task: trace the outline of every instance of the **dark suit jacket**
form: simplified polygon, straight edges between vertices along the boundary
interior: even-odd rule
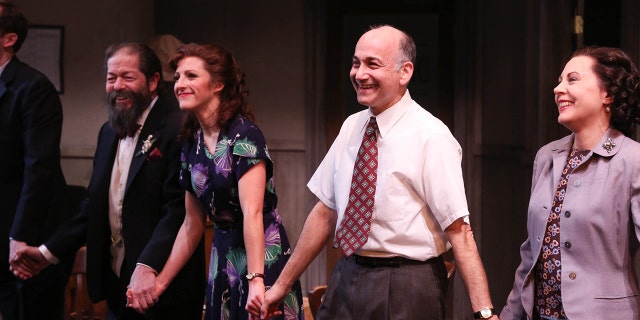
[[[31,245],[39,245],[49,238],[58,226],[68,218],[69,212],[62,209],[66,184],[60,165],[60,141],[63,117],[61,104],[56,90],[46,76],[18,60],[15,56],[6,66],[0,78],[0,169],[0,282],[12,281],[13,277],[8,269],[9,237],[26,242]]]
[[[158,271],[162,269],[172,249],[173,243],[185,216],[184,197],[185,191],[180,188],[178,181],[178,174],[180,167],[180,145],[177,141],[178,132],[182,119],[182,115],[174,101],[160,97],[150,112],[143,126],[135,149],[128,176],[123,206],[122,221],[125,246],[125,256],[121,272],[121,279],[127,284],[138,262],[148,265]],[[90,296],[94,302],[106,299],[114,283],[110,263],[110,236],[108,200],[111,175],[119,139],[109,124],[105,123],[100,130],[93,165],[93,173],[87,190],[88,196],[81,206],[80,213],[59,231],[53,239],[45,243],[49,250],[56,256],[63,254],[71,248],[75,251],[83,244],[86,234],[88,284]],[[205,284],[204,259],[204,251],[201,247],[193,256],[161,298],[159,303],[175,303],[186,298],[198,299],[202,304]],[[138,154],[144,141],[151,134],[156,139],[147,154]],[[147,155],[157,148],[161,156],[152,158]]]

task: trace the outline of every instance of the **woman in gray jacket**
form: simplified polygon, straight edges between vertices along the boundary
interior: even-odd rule
[[[639,71],[627,54],[616,48],[588,47],[579,49],[571,56],[560,76],[558,86],[554,88],[555,100],[559,113],[558,122],[573,132],[568,136],[545,145],[538,151],[534,164],[527,225],[528,235],[520,250],[522,260],[516,272],[514,285],[500,318],[504,320],[517,319],[640,319],[640,297],[632,259],[640,237],[640,144],[630,138],[640,117]]]

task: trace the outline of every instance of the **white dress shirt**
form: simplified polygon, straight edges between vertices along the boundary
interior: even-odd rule
[[[444,230],[457,219],[464,218],[468,222],[468,210],[461,169],[461,147],[449,130],[443,123],[413,101],[407,91],[398,103],[375,117],[379,128],[378,143],[378,170],[374,209],[369,239],[356,254],[384,256],[400,256],[423,261],[440,255],[450,248]],[[342,221],[347,203],[355,160],[367,123],[373,114],[367,109],[352,115],[346,119],[335,141],[307,185],[310,190],[326,205],[338,212],[337,229]]]
[[[140,128],[132,138],[128,136],[119,140],[117,151],[112,171],[109,193],[109,220],[111,231],[112,244],[110,248],[112,258],[111,265],[112,269],[116,275],[120,276],[120,270],[123,262],[125,249],[124,242],[122,235],[122,210],[130,165],[135,152],[135,148],[141,131]],[[144,112],[138,121],[142,128],[150,111],[159,97],[155,97],[148,108]],[[115,239],[118,243],[113,243]]]
[[[112,237],[121,236],[121,230],[122,206],[129,169],[131,162],[139,136],[141,130],[138,130],[134,137],[126,137],[119,140],[117,152],[112,171],[109,194],[109,219]],[[111,245],[112,264],[111,266],[116,275],[120,276],[120,270],[124,256],[124,241],[121,247]],[[53,264],[59,263],[59,259],[49,251],[45,244],[39,246],[39,250],[48,261]],[[157,95],[140,117],[138,123],[143,125],[149,113],[157,101]]]

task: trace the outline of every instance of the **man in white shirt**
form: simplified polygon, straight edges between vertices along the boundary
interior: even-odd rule
[[[181,144],[177,141],[182,115],[174,97],[161,94],[161,63],[151,49],[139,43],[123,43],[110,46],[105,55],[106,89],[110,120],[100,128],[91,180],[87,190],[88,194],[78,214],[59,229],[54,237],[38,248],[31,248],[29,255],[35,260],[43,256],[52,263],[69,251],[75,252],[86,240],[88,289],[92,300],[96,302],[106,299],[109,309],[109,319],[197,319],[201,319],[205,280],[203,243],[162,296],[158,299],[155,289],[155,276],[163,267],[170,253],[177,233],[185,217],[184,194],[178,183]],[[143,315],[127,307],[126,291],[129,284],[142,295],[133,299],[146,305],[133,307],[151,308]]]
[[[361,36],[355,48],[350,75],[359,103],[369,108],[348,117],[327,154],[308,184],[309,189],[320,199],[309,215],[292,256],[274,286],[267,291],[262,309],[262,317],[267,318],[278,313],[273,308],[289,291],[292,285],[334,234],[334,247],[342,247],[344,254],[334,269],[317,319],[445,319],[446,271],[441,255],[452,247],[459,271],[468,290],[475,318],[495,318],[486,277],[468,221],[468,211],[461,170],[461,148],[446,126],[411,99],[407,87],[413,73],[416,51],[414,42],[409,35],[391,26],[376,26]],[[378,173],[374,180],[373,208],[368,217],[349,218],[345,212],[353,212],[350,207],[362,194],[354,196],[349,193],[357,185],[353,167],[368,122],[374,122],[377,162],[371,166]],[[357,230],[352,226],[363,223],[364,229]],[[362,244],[353,247],[358,238],[362,238]]]

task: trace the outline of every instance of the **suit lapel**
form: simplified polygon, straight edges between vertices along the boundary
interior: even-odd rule
[[[6,86],[11,83],[14,79],[17,67],[18,67],[19,61],[16,57],[13,57],[6,66],[4,70],[0,76],[0,98],[3,96],[6,91]]]
[[[2,98],[2,97],[6,91],[6,89],[5,82],[0,79],[0,98]]]
[[[154,149],[159,144],[160,134],[160,130],[164,123],[164,119],[165,107],[160,97],[153,107],[143,125],[134,151],[134,155],[132,159],[127,179],[127,183],[125,191],[125,195],[128,192],[129,188],[137,174],[138,174],[146,160],[146,155],[140,153],[144,141],[148,139],[151,134],[155,141],[148,152]]]

